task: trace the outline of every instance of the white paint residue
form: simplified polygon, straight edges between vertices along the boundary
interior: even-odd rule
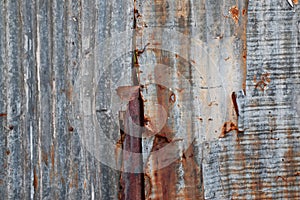
[[[24,35],[24,41],[25,39],[24,46],[25,52],[29,51],[28,50],[28,36],[26,35]]]
[[[33,166],[33,140],[32,133],[33,131],[32,132],[33,129],[31,124],[30,126],[30,157],[31,165]],[[32,200],[34,197],[34,186],[35,185],[31,184],[31,189],[30,196]],[[33,184],[34,178],[33,171],[33,167],[32,167],[31,172],[31,180]]]
[[[39,15],[37,15],[37,46],[36,51],[37,69],[37,76],[38,100],[38,111],[41,111],[41,89],[40,72],[41,64],[40,55],[41,45],[40,30],[39,26],[40,24],[40,20],[41,16]],[[38,160],[39,158],[39,163],[42,163],[42,159],[41,154],[42,156],[41,145],[41,137],[39,137],[38,142],[39,153]],[[41,124],[41,115],[39,115],[38,118],[38,133],[41,134],[41,129],[42,131]],[[43,186],[44,185],[40,184],[40,199],[44,198],[43,197]],[[42,177],[42,170],[39,170],[40,174],[40,177]],[[39,181],[42,182],[42,180]],[[32,184],[33,186],[33,183]]]
[[[91,195],[91,199],[94,200],[94,187],[92,183],[91,186],[92,191]]]

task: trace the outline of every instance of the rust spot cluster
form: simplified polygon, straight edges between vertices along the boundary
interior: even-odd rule
[[[229,13],[230,13],[232,18],[235,22],[237,25],[239,18],[239,10],[237,6],[234,6],[230,8]]]
[[[261,90],[262,91],[264,91],[265,90],[267,85],[271,82],[270,75],[269,73],[266,73],[262,74],[259,81],[257,81],[256,75],[254,75],[254,79],[253,81],[255,84],[255,89],[257,89],[257,88]]]

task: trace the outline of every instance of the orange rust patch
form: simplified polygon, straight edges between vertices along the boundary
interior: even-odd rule
[[[226,135],[228,133],[234,130],[235,130],[238,135],[238,129],[237,125],[232,122],[225,122],[223,125],[222,130],[221,128],[221,133],[219,137],[220,138],[224,138]]]
[[[300,2],[297,0],[293,0],[294,5],[295,4],[298,4]]]
[[[230,13],[232,18],[235,22],[236,23],[238,23],[239,17],[239,10],[237,6],[234,6],[230,8],[229,13]]]
[[[33,176],[34,180],[33,178],[33,184],[35,191],[38,189],[38,177],[36,172],[36,168],[34,168],[34,178]]]

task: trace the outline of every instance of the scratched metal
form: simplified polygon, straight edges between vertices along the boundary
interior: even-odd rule
[[[285,0],[247,1],[179,0],[169,1],[165,0],[123,1],[81,0],[23,1],[0,1],[0,85],[0,199],[218,199],[300,199],[299,104],[300,92],[299,69],[299,1],[293,0],[294,8]],[[103,141],[101,137],[92,142],[92,148],[81,142],[86,130],[93,130],[97,123],[104,124],[103,128],[115,144],[116,149],[120,147],[129,151],[141,153],[140,160],[133,160],[125,154],[92,151]],[[129,108],[131,120],[123,108],[111,118],[104,114],[114,102],[114,91],[122,98],[130,99]],[[87,105],[85,109],[97,114],[97,120],[84,122],[84,130],[81,122],[83,118],[76,105]],[[118,161],[123,172],[102,163],[101,155]],[[88,93],[95,103],[91,106],[84,101],[85,87],[92,87],[96,94]],[[135,93],[135,86],[140,88],[139,98],[126,97],[127,92]],[[107,71],[100,67],[108,57],[112,60]],[[122,39],[115,36],[123,32],[130,35],[125,35],[126,42],[119,44]],[[104,75],[98,80],[94,80],[99,71],[105,71]],[[137,174],[125,172],[137,169],[145,173]],[[121,80],[124,87],[113,88]],[[109,135],[112,128],[119,131]],[[126,77],[123,73],[125,69],[130,72]],[[145,129],[139,129],[136,125],[144,125]],[[108,41],[107,47],[100,41]],[[115,59],[110,56],[120,53]],[[104,51],[110,55],[99,54]]]

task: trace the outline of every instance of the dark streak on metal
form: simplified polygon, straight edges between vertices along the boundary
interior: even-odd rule
[[[142,142],[141,137],[137,138],[125,133],[132,131],[136,132],[135,135],[142,135],[141,129],[133,127],[129,127],[128,120],[131,116],[133,123],[134,123],[140,126],[144,126],[144,103],[140,93],[139,73],[139,62],[138,64],[139,51],[134,50],[132,57],[132,78],[133,85],[137,87],[138,92],[136,98],[130,100],[128,108],[129,112],[126,113],[125,120],[125,125],[124,129],[125,137],[122,145],[124,150],[127,151],[137,153],[142,153]],[[126,200],[145,199],[145,182],[143,173],[137,173],[139,174],[123,172],[121,175],[120,185],[121,183],[122,188],[119,194],[119,200]],[[123,165],[127,168],[130,164],[132,172],[137,167],[141,168],[143,165],[142,154],[140,154],[141,158],[138,160],[132,160],[131,158],[123,157]],[[137,18],[141,17],[137,9],[136,0],[134,0],[134,6],[133,19],[134,17],[133,26],[134,30],[133,34],[133,38],[132,43],[133,49],[137,49],[136,46],[136,36],[137,22]]]
[[[237,96],[235,92],[233,92],[231,96],[233,105],[237,116],[239,116],[239,111],[237,101],[236,102]]]

